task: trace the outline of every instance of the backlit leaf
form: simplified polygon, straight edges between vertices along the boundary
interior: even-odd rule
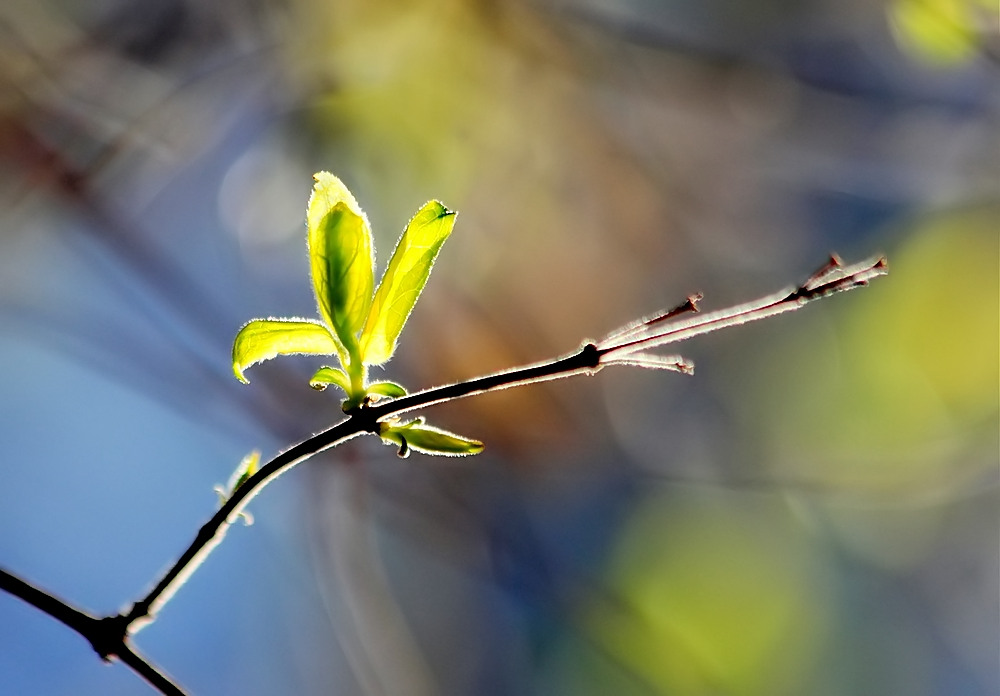
[[[314,375],[310,381],[310,385],[313,389],[322,390],[331,384],[339,387],[349,394],[351,390],[350,379],[344,371],[338,368],[327,366],[322,366]]]
[[[258,471],[261,451],[255,450],[245,456],[231,476],[225,487],[221,486],[215,486],[215,491],[219,497],[220,506],[224,505],[240,487]],[[248,511],[244,510],[237,515],[242,518],[246,526],[253,525],[253,517]],[[228,521],[232,524],[236,518],[231,516]]]
[[[382,396],[394,398],[405,396],[407,393],[406,389],[397,383],[389,381],[371,383],[367,388],[367,393],[376,394]]]
[[[364,364],[381,364],[389,360],[395,350],[397,339],[427,280],[438,252],[452,231],[457,214],[436,201],[431,201],[424,205],[408,223],[397,245],[376,293],[361,336],[361,353]]]
[[[333,329],[342,346],[350,353],[356,344],[356,334],[362,328],[371,306],[374,281],[374,259],[371,232],[367,218],[350,192],[338,178],[327,172],[320,172],[314,175],[316,182],[308,204],[307,217],[309,256],[314,290],[321,314]]]
[[[400,446],[400,456],[405,456],[411,449],[425,454],[443,456],[460,456],[476,454],[484,450],[484,444],[432,426],[427,425],[420,419],[406,424],[383,423],[380,434],[383,439]]]
[[[243,326],[235,338],[232,356],[234,373],[239,380],[245,383],[250,382],[244,375],[244,370],[251,365],[280,355],[299,354],[332,355],[338,353],[339,345],[329,329],[319,322],[303,319],[256,319]]]
[[[243,458],[237,468],[233,473],[227,483],[227,488],[230,496],[251,477],[258,471],[261,454],[259,450],[253,450]]]

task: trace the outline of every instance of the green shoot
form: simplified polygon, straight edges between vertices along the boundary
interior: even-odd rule
[[[308,383],[317,390],[334,384],[347,394],[341,408],[351,414],[378,400],[405,397],[407,390],[393,381],[368,382],[367,366],[385,364],[394,354],[400,334],[427,281],[437,255],[453,229],[456,214],[437,201],[427,202],[406,225],[377,289],[374,293],[374,250],[371,230],[366,216],[349,190],[338,178],[327,172],[318,172],[307,208],[307,235],[311,277],[320,319],[255,319],[243,326],[235,339],[232,355],[234,375],[246,384],[245,370],[251,365],[281,355],[299,354],[337,356],[341,367],[321,366]],[[427,453],[449,455],[478,453],[483,445],[428,426],[409,424],[406,428],[415,428],[407,440],[392,431],[383,439]]]
[[[253,450],[244,457],[229,479],[225,487],[217,485],[214,489],[219,498],[219,506],[224,506],[234,493],[258,471],[261,454],[259,450]],[[237,514],[247,526],[253,524],[253,516],[248,512],[244,510]]]

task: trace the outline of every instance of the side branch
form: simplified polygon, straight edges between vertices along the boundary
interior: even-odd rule
[[[583,374],[593,374],[606,365],[625,364],[690,373],[694,367],[680,356],[660,356],[647,350],[703,334],[798,309],[813,300],[866,285],[870,280],[887,272],[884,257],[845,268],[835,256],[801,285],[747,304],[702,315],[697,312],[700,295],[693,295],[676,308],[621,328],[597,343],[589,342],[575,352],[559,358],[426,390],[350,410],[348,418],[277,455],[237,488],[214,515],[200,529],[192,543],[146,595],[121,614],[98,619],[72,607],[0,569],[0,588],[16,595],[53,616],[85,637],[103,659],[119,658],[164,694],[182,694],[181,690],[130,648],[128,638],[151,620],[215,548],[245,507],[267,483],[297,464],[322,451],[364,433],[379,434],[381,421],[416,409],[481,393]]]
[[[99,622],[97,618],[83,611],[31,584],[0,567],[0,589],[20,598],[27,603],[48,614],[55,619],[61,622],[90,641],[94,623]]]
[[[868,285],[871,280],[887,273],[887,263],[884,257],[845,267],[837,256],[831,256],[829,260],[800,285],[741,305],[700,315],[697,301],[701,296],[693,296],[678,308],[614,332],[597,344],[602,364],[643,364],[642,360],[650,356],[646,351],[732,326],[736,326],[800,309],[810,302],[837,293],[851,290]],[[672,369],[689,373],[694,367],[677,357]],[[681,314],[695,314],[689,318],[677,319]]]
[[[202,526],[192,543],[147,595],[121,616],[122,638],[137,631],[154,619],[156,614],[222,540],[229,527],[252,499],[266,484],[295,465],[322,451],[362,434],[379,432],[378,421],[418,408],[486,391],[564,377],[599,369],[595,346],[587,345],[578,352],[563,358],[413,394],[375,406],[354,410],[349,418],[301,442],[270,460],[238,488],[212,518]]]
[[[275,457],[237,488],[212,518],[202,526],[192,543],[147,595],[141,600],[135,603],[123,617],[122,627],[125,635],[133,633],[154,619],[156,613],[201,564],[213,549],[222,541],[228,528],[239,516],[245,507],[260,491],[265,485],[295,465],[317,453],[363,433],[367,430],[362,424],[354,419],[348,419],[303,441]]]
[[[420,408],[486,392],[568,377],[580,374],[592,374],[601,369],[599,350],[593,343],[587,343],[578,351],[560,358],[508,370],[458,383],[432,388],[371,406],[362,410],[374,425],[378,421]],[[378,432],[376,427],[370,432]]]
[[[167,696],[184,696],[184,692],[164,674],[130,646],[126,638],[121,636],[115,625],[117,617],[99,619],[42,590],[0,567],[0,589],[16,596],[59,621],[82,636],[106,663],[118,658],[154,688]]]
[[[835,255],[801,285],[751,303],[689,319],[678,318],[698,311],[697,302],[700,296],[691,296],[677,308],[619,330],[597,343],[587,343],[577,351],[562,357],[453,384],[433,388],[352,410],[347,419],[299,443],[271,460],[238,488],[215,515],[202,527],[190,546],[147,595],[122,616],[123,637],[136,631],[149,621],[221,541],[228,527],[263,486],[293,466],[321,451],[364,433],[379,434],[379,421],[431,405],[486,392],[582,374],[592,374],[609,364],[628,364],[689,372],[694,368],[682,358],[645,353],[647,349],[797,309],[815,299],[866,285],[870,280],[887,272],[884,257],[845,268]]]

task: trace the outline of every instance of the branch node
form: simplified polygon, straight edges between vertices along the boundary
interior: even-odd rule
[[[580,352],[580,356],[584,366],[589,369],[596,369],[601,366],[601,353],[597,345],[591,342],[587,342],[582,348]]]
[[[128,634],[129,621],[126,615],[119,614],[95,620],[92,629],[87,636],[89,642],[94,650],[105,663],[110,663],[115,658],[119,656],[125,647]]]

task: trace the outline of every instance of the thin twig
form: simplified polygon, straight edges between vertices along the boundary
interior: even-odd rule
[[[589,344],[578,352],[562,358],[446,386],[423,391],[353,411],[347,419],[301,442],[272,459],[236,489],[216,514],[204,524],[191,544],[144,598],[132,605],[128,612],[121,615],[123,635],[133,634],[154,619],[156,614],[222,540],[226,532],[252,498],[269,482],[297,464],[322,451],[364,433],[378,433],[380,420],[422,407],[487,391],[590,372],[599,369],[594,345]]]
[[[214,516],[202,526],[192,543],[145,597],[133,605],[127,613],[123,614],[123,631],[128,634],[134,633],[155,618],[155,614],[161,608],[222,540],[229,527],[239,516],[245,507],[269,482],[294,466],[317,453],[363,433],[367,431],[355,418],[349,418],[328,429],[317,434],[283,452],[267,463],[235,490]]]
[[[0,567],[0,589],[16,596],[59,621],[89,640],[91,636],[92,626],[99,619],[77,608]]]
[[[870,280],[887,272],[884,258],[844,268],[835,256],[802,284],[751,303],[691,318],[678,318],[698,312],[699,295],[693,295],[675,309],[629,324],[597,343],[586,343],[576,352],[554,359],[359,407],[348,414],[348,418],[277,455],[232,492],[216,514],[202,526],[189,547],[146,595],[126,612],[98,619],[0,569],[0,588],[24,599],[86,637],[103,660],[118,658],[167,696],[183,695],[183,691],[130,647],[129,637],[154,619],[160,610],[222,540],[229,527],[267,483],[299,463],[324,450],[364,433],[380,434],[380,421],[420,408],[481,393],[581,374],[593,374],[608,364],[627,364],[688,372],[694,368],[681,356],[660,356],[646,351],[730,326],[738,325],[797,309],[815,299],[867,285]]]
[[[659,368],[672,361],[677,371],[690,372],[691,365],[678,356],[659,361],[643,353],[648,348],[685,339],[722,328],[797,309],[813,299],[865,285],[873,278],[887,272],[884,258],[844,268],[835,256],[829,261],[801,285],[753,303],[672,324],[670,320],[697,311],[696,303],[700,296],[694,295],[678,307],[612,334],[610,342],[588,343],[577,351],[562,357],[461,382],[429,389],[353,410],[347,419],[303,441],[272,459],[235,491],[218,512],[203,526],[190,546],[145,598],[136,603],[124,617],[123,628],[128,633],[133,633],[155,617],[156,612],[161,608],[222,539],[229,525],[266,483],[314,454],[364,433],[378,434],[380,421],[427,406],[486,392],[582,374],[594,374],[605,365],[619,362]]]
[[[116,617],[100,619],[39,588],[0,567],[0,589],[16,596],[64,624],[85,638],[105,663],[118,659],[130,667],[133,671],[166,696],[185,696],[184,691],[149,661],[137,653],[119,633],[114,626]]]
[[[645,324],[624,334],[617,331],[597,345],[604,363],[608,364],[633,353],[685,340],[731,326],[735,326],[797,310],[813,300],[867,285],[874,278],[887,273],[887,264],[884,257],[846,267],[842,266],[838,258],[832,255],[831,259],[800,285],[744,304],[678,321],[658,323],[654,326]]]
[[[121,648],[117,656],[121,661],[142,677],[153,687],[166,696],[186,696],[185,692],[168,677],[150,663],[147,659],[140,655],[126,642]]]

